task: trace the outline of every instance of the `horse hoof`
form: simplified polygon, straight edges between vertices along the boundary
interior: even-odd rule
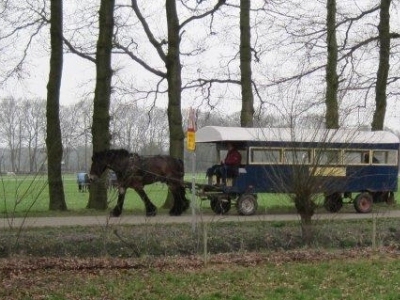
[[[120,213],[122,212],[113,210],[110,212],[110,216],[113,217],[118,217],[122,214]]]
[[[157,213],[157,209],[155,208],[151,208],[153,209],[146,210],[146,216],[149,217],[154,217]]]
[[[182,212],[174,211],[170,211],[169,214],[171,216],[179,216],[183,213]]]
[[[149,211],[151,212],[146,212],[146,216],[149,217],[157,216],[156,215],[156,211]]]

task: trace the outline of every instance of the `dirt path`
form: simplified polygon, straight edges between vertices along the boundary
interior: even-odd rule
[[[89,226],[98,225],[102,226],[111,225],[157,224],[162,223],[166,224],[177,223],[182,223],[194,224],[202,222],[235,222],[258,221],[264,221],[268,222],[277,221],[295,221],[299,220],[299,216],[295,214],[258,214],[253,216],[225,215],[194,215],[187,213],[182,216],[177,217],[173,217],[163,214],[153,217],[149,217],[134,215],[124,215],[118,218],[111,218],[107,215],[101,216],[77,216],[55,217],[46,217],[8,218],[0,218],[0,229],[14,227],[14,228],[27,227],[50,227],[73,226]],[[400,210],[376,212],[370,214],[344,213],[331,214],[327,213],[319,213],[314,216],[315,220],[361,219],[376,218],[396,218],[400,217]]]

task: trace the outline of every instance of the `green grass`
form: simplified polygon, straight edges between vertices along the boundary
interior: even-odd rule
[[[58,212],[48,212],[49,202],[49,198],[47,180],[47,176],[3,176],[0,177],[0,216],[7,214],[11,214],[22,215],[28,212],[34,215],[46,214],[57,215]],[[79,192],[77,186],[75,174],[68,174],[63,176],[64,190],[67,206],[69,213],[78,214],[95,214],[99,213],[85,209],[88,202],[89,192]],[[269,195],[259,195],[259,211],[262,212],[269,208],[275,207],[287,207],[294,208],[287,196],[269,194]],[[156,183],[145,187],[145,191],[156,206],[160,208],[164,203],[167,193],[167,188],[166,184]],[[124,210],[131,213],[144,213],[144,208],[143,203],[134,190],[128,189],[127,191]],[[108,195],[109,207],[113,207],[116,203],[118,194],[116,189],[110,189]],[[209,209],[209,201],[198,200],[203,209]],[[205,183],[204,176],[200,176],[195,181]],[[187,198],[191,199],[192,197],[190,189],[187,189]],[[191,177],[188,176],[187,181],[191,181]]]
[[[0,214],[11,213],[21,214],[28,212],[31,214],[49,213],[48,209],[49,205],[49,197],[47,180],[47,176],[2,176],[0,179]],[[74,174],[63,175],[64,191],[67,207],[70,213],[85,213],[90,214],[95,213],[85,209],[88,202],[89,192],[79,192],[77,187],[76,178]],[[162,205],[166,195],[167,187],[161,184],[155,184],[145,188],[147,193],[156,205]],[[126,196],[125,209],[132,211],[143,211],[143,203],[133,190],[129,189]],[[110,188],[108,195],[109,207],[115,205],[117,198],[117,190]],[[55,211],[50,214],[57,214]]]
[[[87,271],[83,270],[55,270],[33,271],[26,273],[20,272],[5,280],[5,288],[0,291],[0,296],[11,299],[90,299],[187,300],[197,299],[206,300],[285,299],[319,299],[323,300],[336,299],[388,299],[397,299],[400,292],[400,275],[398,271],[400,267],[400,260],[386,257],[377,257],[372,259],[332,260],[325,262],[261,262],[257,264],[246,265],[226,262],[203,267],[185,268],[181,265],[171,269],[156,266],[152,268],[104,269]]]

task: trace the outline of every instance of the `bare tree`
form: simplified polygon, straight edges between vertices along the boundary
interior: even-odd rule
[[[176,0],[166,0],[166,11],[168,34],[168,52],[164,59],[167,71],[168,91],[168,115],[170,142],[170,155],[176,157],[183,158],[184,150],[184,135],[182,123],[181,104],[181,92],[182,86],[180,52],[180,26],[176,6]]]
[[[111,124],[112,144],[140,154],[153,155],[168,152],[168,119],[165,110],[156,107],[149,111],[145,108],[142,108],[130,102],[126,103],[116,100],[111,104]]]
[[[22,136],[21,138],[20,134],[22,130],[21,126],[21,122],[22,118],[20,106],[18,100],[10,97],[3,99],[0,103],[0,132],[2,136],[1,139],[8,147],[10,155],[9,160],[10,160],[11,170],[8,171],[19,172],[18,165],[19,165],[18,158],[18,153],[20,153]]]
[[[61,108],[61,119],[64,154],[64,165],[66,171],[76,170],[83,170],[87,171],[90,166],[91,141],[91,126],[93,107],[92,100],[86,99],[74,104]]]
[[[327,0],[327,53],[326,82],[327,86],[326,91],[326,112],[325,117],[326,127],[332,129],[339,128],[339,122],[338,101],[337,97],[338,91],[339,79],[338,81],[337,69],[338,49],[336,35],[336,0]]]
[[[63,62],[63,4],[62,0],[51,0],[50,36],[51,44],[50,70],[47,88],[47,98],[46,117],[47,121],[46,134],[46,143],[48,159],[48,171],[49,193],[50,201],[49,206],[50,210],[67,210],[63,185],[61,165],[63,153],[62,144],[59,111],[60,90],[62,74]]]
[[[252,86],[252,76],[251,63],[252,59],[251,50],[251,35],[250,18],[250,14],[251,0],[241,0],[240,3],[240,58],[241,80],[242,99],[241,120],[241,127],[253,127],[254,104],[254,100]]]
[[[372,130],[382,130],[384,126],[385,115],[386,111],[387,97],[386,93],[387,87],[387,83],[389,70],[390,48],[390,16],[389,12],[390,8],[391,0],[381,0],[380,11],[380,22],[378,27],[379,35],[379,42],[380,46],[379,51],[379,65],[377,75],[375,90],[375,111],[373,117],[372,126]]]
[[[111,92],[111,85],[112,73],[111,62],[112,44],[114,25],[114,10],[115,0],[101,0],[99,15],[99,35],[97,44],[96,59],[96,84],[94,100],[93,120],[92,127],[93,152],[109,149],[110,145],[110,119],[109,112]],[[107,192],[105,183],[105,178],[95,183],[91,186],[89,200],[87,207],[97,209],[106,209],[108,205],[107,200]]]
[[[22,104],[22,109],[24,112],[24,118],[22,118],[24,129],[24,145],[27,149],[28,153],[28,157],[29,173],[39,172],[37,171],[43,166],[39,165],[43,162],[38,161],[39,157],[40,151],[45,148],[45,136],[46,134],[44,129],[46,126],[46,102],[42,100],[38,99],[32,100],[24,100]]]
[[[192,22],[213,14],[216,11],[225,3],[225,0],[219,0],[212,9],[203,13],[191,16],[184,21],[180,22],[176,6],[178,1],[168,0],[165,1],[165,7],[167,27],[167,40],[163,39],[158,40],[152,31],[136,0],[132,0],[132,9],[140,22],[145,33],[148,41],[165,66],[166,71],[161,71],[157,68],[152,67],[150,61],[145,61],[130,48],[136,44],[124,45],[118,42],[117,47],[126,53],[137,63],[148,71],[160,78],[157,88],[157,92],[161,92],[159,89],[162,81],[167,80],[168,107],[167,111],[168,115],[170,147],[170,155],[177,157],[183,158],[184,150],[184,136],[182,123],[181,106],[182,80],[181,49],[180,49],[183,32],[185,27]]]

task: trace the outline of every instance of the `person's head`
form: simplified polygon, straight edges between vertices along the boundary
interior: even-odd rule
[[[230,150],[235,148],[234,144],[230,142],[228,142],[227,145],[227,149]]]

